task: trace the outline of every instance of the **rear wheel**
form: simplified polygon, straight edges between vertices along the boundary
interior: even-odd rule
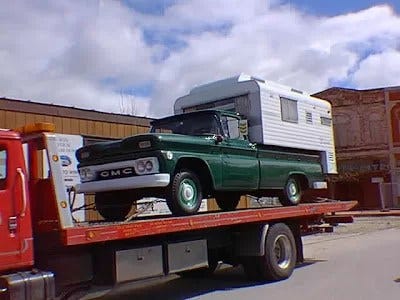
[[[240,194],[232,193],[218,193],[215,197],[216,202],[219,208],[224,211],[232,211],[236,209],[240,200],[241,196]]]
[[[170,192],[167,198],[167,204],[173,215],[189,215],[197,213],[200,207],[202,200],[202,190],[200,182],[196,174],[189,170],[182,169],[175,174],[172,182]]]
[[[299,204],[301,200],[302,193],[301,189],[301,185],[299,181],[296,177],[289,177],[285,185],[283,192],[283,197],[280,197],[280,201],[283,206],[294,206]]]
[[[249,278],[256,281],[276,281],[288,278],[292,273],[296,264],[297,256],[296,246],[293,234],[287,225],[281,223],[273,225],[269,228],[265,242],[265,252],[263,256],[259,257],[248,257],[244,258],[243,263],[244,269]]]
[[[96,193],[95,198],[95,203],[96,209],[101,216],[107,221],[123,221],[126,217],[130,211],[132,206],[132,201],[123,198],[123,192],[103,192],[99,193]]]

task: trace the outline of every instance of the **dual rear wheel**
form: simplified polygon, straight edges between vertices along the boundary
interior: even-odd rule
[[[262,256],[252,257],[247,257],[243,258],[243,265],[245,272],[250,279],[256,281],[276,281],[288,278],[292,273],[295,267],[297,259],[297,254],[296,245],[293,233],[287,225],[282,223],[278,223],[271,226],[268,231],[265,241],[265,248]]]

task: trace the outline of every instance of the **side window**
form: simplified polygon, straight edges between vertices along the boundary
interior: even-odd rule
[[[240,138],[239,125],[239,120],[235,118],[231,117],[223,116],[222,119],[222,125],[224,133],[224,136],[228,137],[232,139],[236,139]]]
[[[5,149],[1,149],[0,147],[0,189],[5,189],[6,180],[7,176],[7,152]]]
[[[280,97],[281,111],[281,116],[282,120],[287,122],[298,123],[298,116],[297,101],[282,97]]]

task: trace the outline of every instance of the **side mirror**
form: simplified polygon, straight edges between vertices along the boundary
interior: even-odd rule
[[[215,144],[218,144],[222,142],[223,140],[223,136],[221,135],[216,135],[214,136]]]

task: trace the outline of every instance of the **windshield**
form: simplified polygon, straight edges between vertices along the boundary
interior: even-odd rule
[[[178,116],[157,121],[154,121],[150,132],[157,133],[170,133],[188,135],[221,135],[216,116],[212,114],[200,114],[198,115]]]

